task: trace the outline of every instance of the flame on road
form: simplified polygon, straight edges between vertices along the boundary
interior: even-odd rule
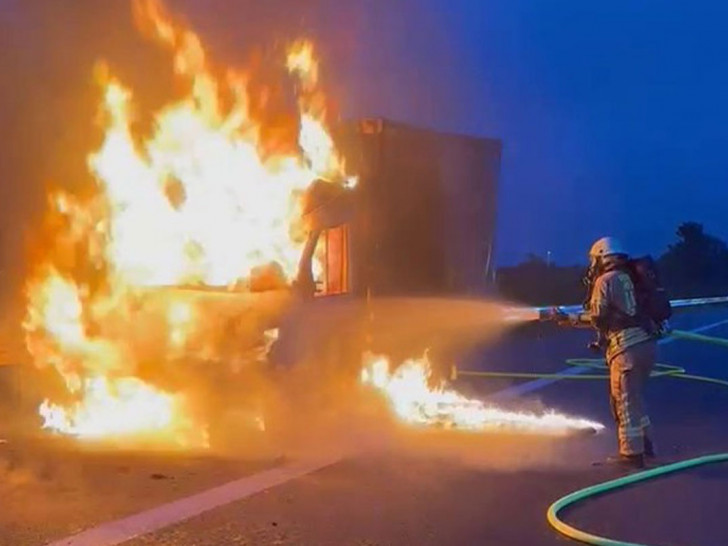
[[[407,360],[398,367],[393,369],[388,358],[369,354],[365,358],[364,367],[361,373],[362,382],[375,388],[385,396],[396,416],[405,423],[420,426],[438,426],[446,428],[475,431],[518,431],[542,434],[561,434],[579,430],[600,430],[604,428],[602,424],[579,418],[574,418],[553,412],[538,414],[503,410],[476,399],[470,399],[450,388],[444,382],[431,386],[432,369],[427,357]]]
[[[326,129],[326,102],[318,84],[320,70],[311,42],[295,42],[275,66],[297,99],[285,114],[267,112],[270,93],[252,71],[229,69],[212,63],[199,37],[182,23],[173,19],[158,0],[133,0],[132,7],[138,29],[171,53],[172,73],[187,94],[152,113],[142,113],[154,120],[149,131],[141,133],[134,93],[103,62],[96,67],[95,78],[100,88],[100,111],[104,132],[100,147],[88,155],[88,168],[96,183],[91,196],[53,192],[41,247],[26,287],[28,303],[25,325],[27,346],[37,366],[52,366],[62,378],[69,401],[45,401],[39,409],[47,428],[80,437],[109,438],[155,434],[181,446],[205,444],[204,427],[191,418],[186,398],[144,378],[140,370],[151,359],[165,360],[185,353],[185,344],[201,321],[209,320],[170,294],[166,296],[162,332],[140,342],[140,290],[144,287],[196,284],[246,289],[258,271],[273,276],[280,287],[288,285],[296,273],[307,232],[302,217],[305,190],[317,179],[345,183],[344,166]]]
[[[172,394],[165,393],[133,377],[114,380],[101,376],[84,381],[80,388],[84,398],[77,403],[66,407],[53,404],[47,400],[43,402],[39,410],[47,428],[82,438],[97,439],[131,435],[142,440],[147,434],[156,443],[162,441],[185,446],[206,446],[208,442],[206,429],[197,427],[183,418],[185,408],[179,407],[180,399]]]
[[[291,105],[271,104],[277,94],[262,84],[255,71],[219,67],[211,61],[198,35],[170,16],[158,0],[133,0],[133,10],[139,29],[171,54],[172,72],[184,94],[154,112],[139,112],[134,92],[102,62],[96,69],[103,134],[100,146],[88,155],[88,169],[95,183],[91,191],[76,195],[58,191],[49,196],[49,209],[27,284],[26,345],[37,367],[51,366],[59,374],[64,392],[44,401],[39,410],[47,429],[82,438],[103,439],[149,438],[180,446],[206,446],[206,426],[196,418],[192,402],[166,377],[154,376],[156,370],[189,356],[193,339],[205,354],[218,350],[220,330],[211,312],[204,313],[173,290],[154,294],[154,306],[149,303],[149,289],[164,286],[201,285],[251,290],[255,279],[264,274],[267,285],[288,286],[295,276],[308,231],[303,218],[306,190],[317,180],[356,186],[356,177],[348,176],[327,129],[326,99],[320,88],[321,71],[312,43],[296,41],[273,67],[291,87]],[[368,357],[361,378],[384,393],[398,417],[409,423],[477,430],[510,428],[553,432],[602,426],[552,413],[537,415],[504,411],[466,398],[442,384],[431,389],[429,362],[410,360],[392,371],[385,357]],[[271,343],[278,331],[254,322],[237,326],[246,333],[260,329],[261,347]],[[266,427],[263,415],[253,419],[262,431]],[[150,308],[159,320],[149,321]],[[200,343],[200,331],[210,336]]]

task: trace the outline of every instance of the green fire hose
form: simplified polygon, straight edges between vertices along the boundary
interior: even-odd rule
[[[728,462],[728,452],[699,457],[647,470],[591,486],[571,493],[555,501],[547,510],[547,520],[554,529],[569,538],[587,544],[598,546],[649,546],[643,544],[616,540],[591,534],[569,525],[558,516],[561,511],[584,500],[632,485],[704,465]],[[606,373],[596,374],[565,375],[553,374],[496,372],[459,371],[453,367],[452,379],[462,376],[469,376],[499,378],[526,378],[530,379],[555,378],[562,380],[601,380],[609,377]],[[687,374],[684,368],[663,364],[657,364],[650,377],[669,377],[711,383],[728,387],[728,381],[716,378]],[[711,344],[728,348],[728,339],[707,336],[690,332],[676,330],[669,333],[673,338]],[[606,365],[602,359],[568,359],[567,365],[606,370]]]
[[[558,517],[560,511],[583,500],[590,498],[637,483],[644,482],[655,478],[704,465],[717,463],[728,462],[728,453],[723,453],[695,458],[640,472],[585,488],[567,495],[557,500],[548,508],[547,519],[550,525],[559,532],[568,537],[587,544],[602,546],[647,546],[639,543],[621,541],[594,535],[578,529],[566,523]]]
[[[677,330],[670,331],[670,336],[677,339],[700,342],[724,347],[728,347],[728,339],[709,336],[704,335],[692,332]]]

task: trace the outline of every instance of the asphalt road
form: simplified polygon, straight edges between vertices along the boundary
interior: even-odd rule
[[[234,458],[202,455],[80,451],[67,444],[32,443],[0,446],[4,466],[0,486],[0,545],[39,545],[203,491],[248,476],[239,486],[248,496],[125,542],[131,545],[347,545],[356,546],[433,545],[562,545],[567,542],[548,527],[544,515],[549,504],[565,493],[620,475],[614,470],[590,465],[615,449],[604,382],[561,381],[525,395],[504,400],[502,404],[520,408],[548,407],[601,421],[611,427],[605,433],[587,438],[551,439],[496,435],[477,437],[435,431],[425,434],[388,430],[378,439],[376,430],[349,431],[342,457],[323,468],[270,487],[256,479],[270,469],[285,469],[292,458],[279,458],[270,452]],[[615,538],[657,545],[707,546],[728,544],[728,466],[701,469],[595,499],[567,513],[568,520],[581,528]],[[728,388],[671,378],[658,378],[648,386],[648,400],[663,460],[673,460],[728,450]],[[584,347],[590,335],[584,332],[526,332],[513,334],[468,359],[463,365],[492,370],[559,372],[566,357],[589,356]],[[686,367],[691,373],[728,379],[728,349],[678,341],[660,346],[660,361]],[[513,385],[510,381],[473,379],[456,383],[466,393],[486,397]],[[725,309],[680,316],[674,326],[690,329],[728,319]],[[117,527],[103,527],[90,544],[103,545]],[[704,333],[728,338],[728,322]],[[316,456],[336,456],[323,449]],[[137,519],[123,524],[130,530]]]

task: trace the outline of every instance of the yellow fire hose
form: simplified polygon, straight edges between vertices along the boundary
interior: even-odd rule
[[[574,540],[587,544],[598,546],[649,546],[643,544],[616,540],[591,534],[569,525],[559,517],[559,513],[566,508],[586,499],[591,498],[638,483],[704,465],[728,462],[728,452],[699,457],[647,470],[595,485],[570,493],[551,504],[547,511],[547,519],[550,525],[560,533]],[[498,378],[526,378],[533,379],[554,378],[570,380],[587,380],[608,379],[608,374],[592,374],[570,375],[529,373],[489,372],[461,371],[453,368],[452,378],[455,379],[459,376],[468,376]],[[687,374],[684,368],[663,364],[656,364],[656,368],[650,377],[669,377],[699,381],[728,386],[728,381],[715,378]],[[728,348],[728,339],[714,337],[677,330],[670,333],[673,338],[707,343]],[[568,365],[607,370],[604,361],[600,359],[569,359]]]

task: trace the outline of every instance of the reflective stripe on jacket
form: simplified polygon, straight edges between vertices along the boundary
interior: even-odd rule
[[[628,348],[653,338],[644,328],[638,326],[622,328],[614,325],[618,322],[615,318],[618,313],[628,317],[637,317],[637,305],[634,285],[630,277],[626,272],[618,270],[612,270],[604,273],[597,278],[594,285],[590,302],[590,312],[592,323],[605,332],[608,341],[606,357],[608,362]]]

